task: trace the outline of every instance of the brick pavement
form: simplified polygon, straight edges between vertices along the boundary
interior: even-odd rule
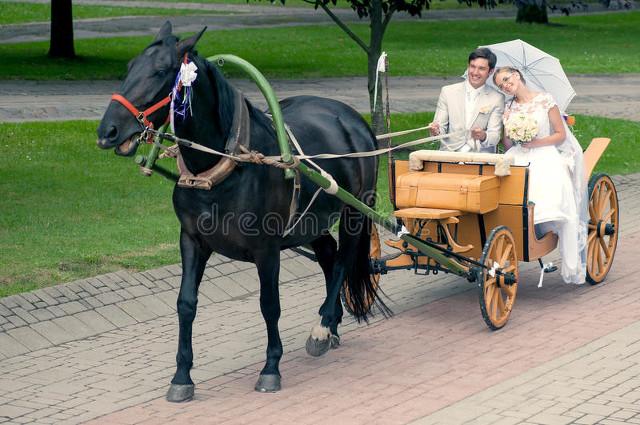
[[[629,278],[640,270],[640,265],[630,260],[640,253],[640,234],[636,232],[623,238],[615,267],[606,283],[598,287],[562,285],[557,276],[547,279],[543,289],[535,288],[536,270],[529,268],[523,278],[530,283],[521,287],[516,307],[509,325],[501,331],[493,333],[487,330],[479,315],[476,291],[468,290],[402,312],[391,320],[376,322],[367,327],[358,327],[347,333],[341,348],[320,359],[309,358],[301,348],[286,355],[282,367],[284,391],[268,395],[255,393],[251,388],[262,363],[251,364],[232,373],[199,383],[195,402],[176,406],[159,398],[98,419],[92,423],[189,423],[242,424],[312,424],[329,422],[339,424],[405,424],[422,417],[418,423],[491,423],[496,422],[565,423],[569,420],[580,420],[584,423],[599,423],[588,415],[616,418],[638,412],[634,407],[640,386],[640,366],[637,362],[640,349],[640,334],[634,331],[640,327],[640,293],[637,279]],[[559,364],[566,368],[577,393],[552,384],[565,382]],[[614,341],[628,349],[623,355],[607,341]],[[616,391],[613,387],[620,379],[628,385]],[[467,398],[478,393],[477,401]],[[526,396],[533,393],[535,402]],[[432,289],[423,287],[424,294]]]
[[[206,270],[194,332],[196,401],[172,406],[162,399],[174,369],[177,325],[174,307],[181,268],[175,265],[141,273],[117,272],[0,300],[0,423],[81,423],[95,419],[96,423],[224,423],[308,423],[330,420],[336,423],[449,423],[470,421],[478,423],[565,423],[569,418],[595,424],[598,417],[635,424],[640,372],[637,362],[640,291],[635,273],[640,267],[633,259],[640,253],[640,216],[640,174],[615,178],[620,194],[622,234],[614,267],[607,282],[599,287],[562,285],[556,275],[546,278],[544,288],[536,289],[537,273],[535,265],[523,264],[525,280],[508,327],[492,334],[483,324],[473,286],[454,276],[418,277],[409,272],[395,272],[384,277],[384,288],[397,315],[389,320],[374,319],[369,326],[358,326],[349,318],[342,328],[343,346],[320,359],[309,358],[302,348],[325,292],[318,267],[306,258],[283,252],[281,329],[285,352],[282,365],[284,391],[278,394],[254,394],[252,387],[264,359],[265,331],[259,311],[257,278],[252,265],[215,256]]]

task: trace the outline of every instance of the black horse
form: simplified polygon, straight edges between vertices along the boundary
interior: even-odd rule
[[[317,198],[305,218],[290,234],[283,236],[283,229],[289,221],[295,179],[285,179],[283,169],[250,163],[233,163],[210,189],[176,186],[173,193],[173,205],[181,226],[180,245],[183,273],[177,304],[179,320],[179,342],[177,354],[177,368],[167,395],[168,401],[183,401],[193,398],[194,385],[189,373],[193,363],[192,342],[192,324],[196,314],[198,288],[208,259],[214,251],[233,259],[255,263],[260,281],[260,308],[266,323],[268,340],[265,365],[256,384],[256,390],[270,392],[280,390],[279,362],[283,352],[277,324],[281,313],[278,284],[281,250],[306,244],[312,247],[326,279],[326,298],[319,310],[320,323],[313,327],[306,349],[311,355],[320,355],[339,344],[338,327],[343,313],[339,295],[342,284],[346,282],[351,309],[358,320],[367,318],[369,301],[374,298],[379,302],[370,273],[369,252],[372,221],[359,212],[323,191]],[[114,148],[118,155],[134,155],[144,122],[158,128],[168,119],[170,110],[166,96],[172,91],[182,62],[193,62],[197,67],[197,76],[191,88],[191,109],[183,117],[175,117],[175,132],[177,136],[220,151],[238,142],[266,155],[280,155],[270,117],[254,107],[224,79],[220,72],[193,50],[203,32],[181,41],[173,33],[168,21],[151,44],[131,62],[120,92],[109,105],[97,131],[99,148]],[[280,102],[284,118],[306,154],[355,152],[376,149],[376,140],[369,127],[359,114],[347,105],[333,100],[309,96],[296,96]],[[369,195],[375,191],[377,164],[376,158],[320,160],[317,164],[332,175],[340,186],[368,204],[372,205]],[[181,146],[180,153],[187,172],[198,175],[225,161],[218,156]],[[303,176],[300,182],[299,205],[306,207],[318,187]],[[328,230],[339,218],[339,248]],[[136,112],[147,107],[144,118]]]

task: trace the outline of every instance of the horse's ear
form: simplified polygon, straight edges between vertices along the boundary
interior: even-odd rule
[[[162,40],[168,36],[172,34],[172,26],[170,22],[166,21],[161,28],[154,41]]]
[[[204,27],[200,32],[184,40],[178,42],[177,46],[178,56],[180,58],[187,52],[191,51],[195,46],[198,41],[206,30],[208,27]]]

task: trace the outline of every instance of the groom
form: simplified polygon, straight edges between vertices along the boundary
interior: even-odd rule
[[[502,94],[485,84],[487,80],[494,70],[496,63],[496,55],[487,48],[478,48],[469,54],[467,74],[465,81],[443,87],[438,100],[436,113],[430,131],[432,136],[451,133],[458,133],[450,137],[440,140],[440,150],[466,152],[485,152],[494,153],[501,136],[504,99]]]

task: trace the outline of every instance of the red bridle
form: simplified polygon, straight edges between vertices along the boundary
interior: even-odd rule
[[[146,131],[147,128],[154,129],[153,123],[146,118],[172,101],[172,94],[168,95],[155,104],[143,111],[138,110],[137,108],[122,95],[113,93],[111,99],[118,102],[123,105],[126,109],[132,113],[137,120],[143,127]],[[154,135],[150,132],[147,137],[147,142],[151,143]],[[169,123],[170,119],[170,114],[168,114],[166,119],[162,125]],[[187,63],[188,53],[185,53],[183,59],[183,63]],[[177,91],[181,91],[182,84],[181,80],[178,84]],[[144,134],[146,134],[145,130]]]
[[[120,94],[113,94],[110,100],[114,100],[120,103],[135,116],[138,121],[146,128],[154,128],[153,123],[146,118],[171,102],[171,96],[169,95],[147,109],[143,111],[139,111],[135,106]],[[165,123],[169,122],[169,118],[168,114]]]

